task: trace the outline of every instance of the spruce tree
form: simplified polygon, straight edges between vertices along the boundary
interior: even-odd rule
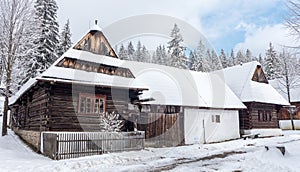
[[[37,47],[34,52],[33,57],[33,63],[31,67],[28,72],[33,76],[38,75],[47,69],[58,57],[57,53],[59,42],[59,26],[56,20],[58,7],[55,0],[36,0],[34,8],[35,6],[36,14],[35,19],[37,27],[38,35],[34,38],[34,42]]]
[[[166,46],[159,45],[156,49],[156,50],[153,55],[152,62],[153,63],[164,65],[168,65],[168,59],[169,61],[168,57],[165,47]]]
[[[211,55],[211,66],[212,64],[210,71],[214,71],[222,69],[222,65],[219,58],[214,50],[212,50]]]
[[[128,53],[129,55],[133,55],[135,51],[135,50],[131,41],[128,43],[127,50],[128,48]]]
[[[72,45],[71,37],[70,24],[68,19],[61,33],[60,38],[60,42],[58,50],[58,55],[59,57],[69,49]]]
[[[149,63],[150,61],[150,54],[144,44],[142,47],[140,60],[141,62],[145,62]]]
[[[222,66],[223,68],[227,68],[229,66],[228,62],[229,63],[225,53],[224,50],[225,49],[221,49],[220,55],[219,58],[221,60]]]
[[[264,64],[264,60],[261,54],[259,54],[258,62],[263,65]]]
[[[229,65],[228,63],[229,67],[233,66],[237,64],[236,61],[236,60],[235,56],[234,51],[235,50],[231,49],[231,53],[229,59]]]
[[[123,44],[121,44],[119,51],[118,56],[120,60],[128,60],[129,58],[128,52],[127,49],[126,50]]]
[[[243,50],[239,50],[237,53],[236,58],[236,63],[238,64],[242,64],[247,62],[245,58],[245,56],[242,51]]]
[[[208,72],[212,71],[212,59],[211,52],[208,48],[205,55],[205,57],[203,59],[203,72]]]
[[[136,48],[136,50],[133,56],[133,61],[142,61],[143,60],[142,57],[143,59],[142,54],[142,49],[143,47],[140,41],[138,41]]]
[[[135,51],[134,47],[131,41],[128,43],[127,49],[128,55],[130,57],[127,57],[131,60],[134,60],[134,56],[133,58]]]
[[[196,49],[196,53],[198,61],[197,70],[198,71],[204,72],[204,68],[209,65],[207,63],[207,62],[205,58],[205,46],[202,42],[202,40],[200,40],[198,45]]]
[[[187,60],[185,56],[185,52],[186,48],[182,45],[183,43],[183,39],[181,33],[180,35],[180,30],[177,25],[176,23],[171,31],[171,36],[170,34],[171,39],[172,40],[168,42],[168,52],[170,53],[171,57],[171,66],[179,68],[183,68],[186,69],[187,67],[187,63],[186,65]]]
[[[248,49],[247,48],[245,58],[245,62],[249,62],[254,60],[254,56],[253,58],[251,51]]]
[[[278,75],[280,71],[279,72],[279,67],[280,63],[278,59],[277,54],[271,42],[269,45],[269,48],[266,53],[266,56],[264,65],[265,71],[267,75],[267,79],[271,80],[276,78]]]
[[[189,63],[190,61],[189,68],[189,69],[194,71],[198,71],[198,64],[199,62],[197,56],[196,51],[190,51],[189,58]]]

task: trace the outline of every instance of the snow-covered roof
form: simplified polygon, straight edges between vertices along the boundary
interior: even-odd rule
[[[217,74],[222,78],[235,94],[239,97],[242,102],[255,102],[275,104],[282,105],[289,105],[289,103],[273,88],[270,84],[253,81],[252,82],[252,78],[254,74],[257,67],[262,65],[258,62],[254,61],[252,62],[246,63],[226,68],[225,69],[214,72],[213,73]]]
[[[289,79],[294,81],[294,85],[293,83],[291,87],[290,85],[290,101],[293,102],[300,102],[300,76],[297,76]],[[283,85],[284,81],[281,79],[276,79],[274,80],[270,80],[269,83],[284,97],[287,101],[288,99],[287,90],[284,84]]]
[[[97,54],[72,48],[65,52],[51,67],[44,72],[39,77],[34,79],[34,82],[31,80],[25,84],[10,103],[13,104],[22,94],[39,80],[45,80],[57,82],[77,83],[116,87],[140,89],[150,89],[141,95],[141,99],[154,98],[154,101],[149,102],[149,104],[166,105],[191,106],[197,107],[216,108],[241,109],[246,107],[243,104],[220,78],[214,74],[195,72],[161,65],[137,62],[130,61],[126,61],[111,57]],[[130,70],[134,77],[125,77],[94,72],[90,72],[74,68],[62,67],[57,64],[61,63],[64,58],[70,58],[102,65],[107,65]],[[99,30],[99,28],[92,28],[91,31]]]
[[[122,61],[125,63],[123,65],[129,68],[132,72],[136,78],[135,82],[136,81],[140,82],[146,85],[149,90],[143,92],[140,98],[143,99],[154,98],[154,101],[147,102],[147,104],[168,105],[191,106],[197,107],[218,108],[227,108],[240,109],[245,107],[242,103],[222,80],[214,74],[205,73],[186,70],[165,66],[161,65],[138,62],[130,61]]]
[[[36,78],[32,78],[28,80],[20,89],[16,94],[11,97],[10,97],[9,101],[9,105],[11,105],[15,103],[18,99],[21,96],[28,90],[32,87],[37,83],[37,79]]]

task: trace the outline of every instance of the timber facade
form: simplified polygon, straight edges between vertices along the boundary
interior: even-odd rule
[[[15,104],[10,107],[12,116],[12,127],[25,130],[42,131],[100,131],[99,113],[104,112],[113,112],[120,113],[122,120],[126,121],[122,131],[133,131],[133,125],[131,121],[125,120],[130,118],[130,114],[135,113],[128,110],[128,104],[136,99],[139,92],[138,90],[116,89],[107,88],[107,87],[79,85],[73,84],[55,83],[39,81],[36,85],[26,92]],[[80,98],[85,99],[85,102],[79,100]],[[99,109],[102,105],[103,110]],[[81,107],[80,104],[86,107]],[[101,102],[101,106],[98,105]],[[97,109],[95,108],[97,104]]]
[[[260,103],[252,102],[250,103],[245,103],[246,107],[247,105],[247,110],[240,110],[239,112],[239,116],[240,128],[243,130],[257,129],[266,128],[279,128],[278,119],[279,106],[277,106],[272,104]]]

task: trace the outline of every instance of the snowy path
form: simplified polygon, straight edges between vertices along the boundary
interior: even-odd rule
[[[241,139],[222,143],[185,146],[169,148],[147,148],[141,151],[137,151],[107,154],[96,156],[86,157],[74,159],[55,161],[33,152],[26,146],[9,130],[9,135],[0,138],[0,171],[164,171],[239,171],[237,170],[246,171],[299,171],[300,165],[300,149],[300,132],[285,132],[285,137],[277,137],[261,139],[245,140]],[[281,144],[285,146],[288,154],[284,156],[277,150],[266,151],[264,145],[276,145]]]

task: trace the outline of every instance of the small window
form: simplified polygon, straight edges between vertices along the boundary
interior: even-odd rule
[[[105,112],[106,95],[94,95],[84,94],[80,94],[79,97],[79,113],[86,114],[97,114]]]
[[[220,123],[220,115],[212,115],[212,122],[215,123]]]
[[[263,114],[261,110],[258,110],[258,121],[262,121],[262,114]]]
[[[266,111],[266,115],[267,121],[271,121],[272,119],[271,111]]]

